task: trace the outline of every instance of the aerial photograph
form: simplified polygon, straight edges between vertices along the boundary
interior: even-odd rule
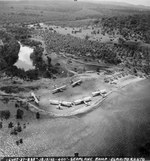
[[[79,156],[120,157],[139,157],[150,158],[150,0],[0,0],[0,157],[60,157],[79,155]]]

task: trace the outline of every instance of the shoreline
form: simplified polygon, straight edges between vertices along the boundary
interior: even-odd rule
[[[127,86],[133,83],[140,82],[138,81],[146,80],[146,78],[135,78],[137,79],[127,80],[129,81],[125,84],[124,84],[116,89],[108,92],[105,98],[101,98],[99,99],[91,105],[90,106],[86,106],[86,105],[81,107],[80,109],[76,109],[76,110],[70,112],[66,112],[66,114],[62,113],[64,114],[60,113],[60,114],[53,112],[49,112],[39,108],[30,103],[29,104],[29,110],[33,112],[38,112],[43,115],[47,115],[53,117],[69,117],[76,116],[81,114],[85,114],[89,112],[94,110],[95,109],[102,103],[110,96],[110,94],[114,93],[114,92],[126,87]]]

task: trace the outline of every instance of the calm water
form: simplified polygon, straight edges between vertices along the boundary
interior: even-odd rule
[[[87,148],[88,154],[95,155],[117,155],[121,156],[121,155],[125,156],[134,155],[138,156],[145,155],[150,156],[150,80],[146,80],[133,84],[125,88],[120,91],[113,94],[96,110],[88,114],[82,118],[84,122],[88,123],[89,128],[91,133],[85,140],[87,144]]]
[[[18,68],[22,68],[26,71],[30,69],[34,69],[34,67],[31,58],[30,60],[30,55],[33,51],[34,49],[31,48],[27,46],[23,46],[19,41],[20,47],[19,58],[17,62],[15,64]]]
[[[79,152],[80,155],[88,156],[92,155],[103,156],[144,156],[142,155],[150,156],[150,80],[145,80],[134,84],[133,84],[113,94],[95,110],[91,112],[81,116],[76,116],[72,118],[62,118],[51,120],[46,120],[41,128],[41,131],[45,131],[43,139],[45,147],[41,153],[37,154],[42,156],[57,155],[72,155],[76,152]],[[47,129],[43,128],[45,123],[47,125]]]

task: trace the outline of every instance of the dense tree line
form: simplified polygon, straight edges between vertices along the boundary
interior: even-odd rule
[[[57,33],[53,33],[48,31],[44,32],[41,32],[41,35],[44,37],[47,48],[47,51],[54,51],[57,53],[63,51],[67,53],[81,57],[90,57],[94,59],[100,59],[106,62],[106,63],[117,64],[121,62],[116,56],[116,54],[112,51],[110,46],[107,44],[102,43],[94,41],[92,41],[84,39],[77,38],[70,35],[62,35]]]
[[[41,42],[32,40],[27,38],[28,39],[21,39],[21,43],[24,45],[26,45],[32,47],[38,47],[42,45],[42,43]]]
[[[20,77],[21,79],[30,80],[34,80],[39,78],[39,76],[50,77],[52,77],[53,73],[57,73],[57,67],[55,70],[55,67],[52,67],[50,58],[48,59],[48,63],[43,60],[43,53],[44,49],[42,47],[42,43],[40,42],[29,39],[30,35],[30,29],[29,31],[26,27],[16,26],[7,26],[6,30],[0,30],[0,36],[2,39],[3,45],[0,45],[0,70],[1,70],[5,69],[5,73],[9,76],[13,77],[14,76]],[[34,48],[34,52],[31,54],[31,58],[36,69],[25,71],[23,69],[19,69],[15,66],[14,65],[17,61],[20,48],[20,43],[19,45],[18,41],[21,41],[23,44]]]
[[[8,25],[6,28],[8,33],[12,33],[10,34],[14,35],[15,39],[19,40],[24,39],[30,38],[31,36],[31,31],[26,27],[21,26],[17,25]]]
[[[54,65],[53,67],[51,63],[51,58],[49,57],[47,57],[47,61],[45,60],[43,60],[43,53],[44,49],[41,47],[39,46],[35,48],[33,53],[30,56],[33,62],[33,64],[38,72],[38,74],[39,76],[51,78],[53,74],[57,74],[58,72],[58,67],[57,69]]]
[[[9,34],[8,34],[4,31],[0,31],[0,36],[2,40],[3,44],[3,45],[0,46],[0,70],[1,70],[9,66],[9,67],[16,63],[16,62],[18,59],[18,55],[20,48],[20,46],[18,42]]]
[[[146,13],[148,14],[138,14],[127,16],[122,16],[106,17],[102,18],[101,23],[101,24],[103,28],[104,33],[114,34],[116,31],[121,35],[127,40],[133,39],[134,38],[136,40],[141,40],[147,43],[150,43],[150,13]]]
[[[125,42],[122,44],[115,44],[112,49],[121,60],[125,66],[131,69],[133,69],[137,71],[140,71],[146,74],[150,74],[150,47],[145,45],[143,46],[138,43],[130,42]],[[135,71],[134,73],[136,73]]]

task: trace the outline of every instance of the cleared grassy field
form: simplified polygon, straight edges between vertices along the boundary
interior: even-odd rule
[[[34,0],[28,2],[24,1],[0,1],[0,24],[9,23],[33,23],[37,22],[54,21],[62,21],[80,20],[94,18],[100,18],[107,15],[111,16],[118,15],[116,14],[124,15],[140,13],[138,8],[134,7],[136,6],[130,7],[128,10],[128,6],[121,7],[116,5],[96,4],[91,3],[68,1],[70,0],[64,1],[36,1],[36,2],[36,4]]]

